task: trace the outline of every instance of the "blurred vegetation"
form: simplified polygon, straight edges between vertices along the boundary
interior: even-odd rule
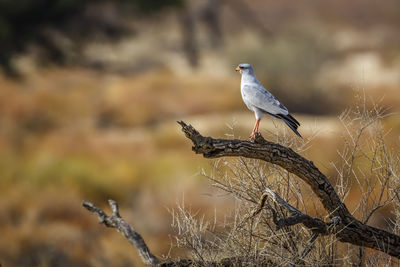
[[[305,155],[330,177],[337,177],[331,163],[339,160],[336,151],[344,144],[339,140],[343,130],[336,116],[346,107],[354,104],[354,90],[365,91],[367,97],[396,113],[400,102],[400,46],[398,1],[389,0],[382,4],[372,1],[347,1],[323,2],[314,0],[309,4],[287,0],[177,1],[124,1],[0,0],[0,65],[9,72],[0,73],[0,234],[0,264],[12,266],[58,266],[62,260],[66,265],[89,266],[128,266],[140,261],[127,243],[112,231],[99,230],[97,222],[80,208],[80,200],[85,199],[101,204],[112,198],[120,202],[124,217],[136,227],[157,255],[165,255],[173,242],[169,238],[171,217],[167,209],[175,206],[177,199],[185,198],[195,211],[200,209],[214,216],[215,209],[220,217],[233,202],[222,197],[210,197],[210,189],[197,174],[200,168],[211,169],[207,161],[192,153],[189,142],[183,137],[175,121],[183,119],[193,125],[206,135],[225,137],[247,138],[254,123],[254,116],[244,105],[240,96],[240,77],[233,69],[238,63],[247,62],[252,64],[260,81],[293,112],[301,123],[300,132],[307,138],[316,135]],[[278,143],[281,136],[291,135],[278,121],[266,118],[261,124],[262,133]],[[386,136],[389,147],[399,142],[400,123],[397,116],[384,119],[383,125],[391,134]],[[198,68],[192,68],[184,49],[192,51],[197,58]],[[23,79],[13,79],[8,75],[16,70]],[[172,247],[171,257],[183,252]],[[355,208],[359,196],[352,193]]]
[[[112,14],[105,14],[101,6],[108,5],[108,9],[119,9],[121,14],[133,16],[149,15],[157,12],[167,7],[178,7],[182,5],[183,0],[159,0],[155,1],[139,0],[125,0],[105,1],[83,0],[24,0],[20,1],[4,0],[0,0],[0,65],[10,74],[15,73],[11,61],[14,55],[18,53],[23,52],[32,47],[39,48],[42,54],[41,60],[48,59],[55,63],[62,64],[67,60],[66,55],[59,43],[64,42],[66,38],[70,38],[72,42],[80,42],[92,38],[100,33],[104,36],[116,38],[128,30],[120,18]]]

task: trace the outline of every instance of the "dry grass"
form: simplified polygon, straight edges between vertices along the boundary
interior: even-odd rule
[[[181,203],[173,213],[173,224],[177,233],[177,246],[188,249],[190,257],[194,259],[202,266],[211,261],[223,261],[227,258],[236,258],[240,267],[248,264],[259,266],[273,263],[285,266],[303,264],[311,266],[353,265],[380,266],[388,266],[399,262],[384,253],[368,250],[351,245],[338,242],[334,235],[320,236],[313,242],[311,237],[312,233],[301,224],[277,230],[274,221],[278,218],[285,218],[289,216],[288,212],[269,198],[261,214],[254,215],[254,211],[267,187],[272,189],[285,200],[304,213],[327,220],[328,217],[314,195],[296,177],[279,167],[256,160],[243,158],[234,159],[225,158],[214,161],[213,169],[209,172],[203,171],[203,175],[219,190],[219,194],[227,193],[235,204],[223,212],[223,219],[218,219],[216,215],[208,219],[198,211],[188,208],[188,204]],[[399,154],[393,147],[389,147],[386,140],[387,133],[382,126],[383,119],[389,115],[385,110],[374,104],[368,110],[365,98],[361,98],[357,106],[346,111],[340,116],[344,129],[342,136],[344,144],[338,151],[339,159],[333,166],[337,172],[335,184],[337,192],[348,205],[355,216],[365,223],[398,232],[399,205]],[[275,135],[279,142],[301,153],[308,150],[313,141],[309,139],[303,143],[291,138]],[[380,224],[378,220],[384,218]]]
[[[298,225],[277,230],[272,218],[271,208],[275,211],[278,218],[288,217],[287,211],[269,199],[265,207],[265,211],[258,216],[251,216],[263,193],[266,186],[270,187],[287,201],[300,210],[307,213],[312,209],[321,217],[325,216],[318,205],[310,205],[311,200],[307,197],[307,189],[292,175],[276,166],[258,161],[243,158],[235,159],[224,158],[214,162],[213,170],[207,174],[204,170],[203,175],[209,179],[212,184],[220,190],[219,195],[229,194],[232,198],[234,205],[222,212],[223,219],[212,218],[208,221],[200,214],[189,209],[182,204],[173,213],[173,225],[177,230],[177,246],[189,249],[191,257],[205,264],[209,261],[220,261],[226,258],[238,257],[242,263],[260,266],[270,262],[278,262],[285,266],[292,263],[296,264],[299,257],[309,245],[310,233],[305,227]],[[304,260],[307,265],[329,265],[336,264],[336,243],[334,237],[330,236],[318,239],[312,252]],[[304,152],[309,146],[306,142],[302,144],[293,138],[281,137],[275,136],[286,145],[293,147],[299,152]]]

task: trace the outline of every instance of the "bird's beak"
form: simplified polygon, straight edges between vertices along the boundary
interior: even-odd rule
[[[237,66],[236,71],[241,71],[243,69],[239,67],[238,68]]]

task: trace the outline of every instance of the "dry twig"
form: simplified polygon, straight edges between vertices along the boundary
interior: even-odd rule
[[[81,205],[91,212],[98,216],[99,222],[104,225],[108,227],[115,228],[124,235],[124,236],[134,247],[138,252],[142,259],[145,264],[150,265],[155,265],[161,263],[150,251],[145,242],[139,233],[131,226],[120,216],[117,202],[113,200],[109,200],[109,204],[112,210],[113,214],[112,216],[108,216],[103,210],[92,203],[87,201],[83,201]]]

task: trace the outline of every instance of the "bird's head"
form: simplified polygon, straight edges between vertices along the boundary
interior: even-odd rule
[[[241,65],[240,63],[236,69],[236,71],[238,71],[242,74],[247,74],[253,72],[253,70],[250,64],[245,63],[241,63]]]

